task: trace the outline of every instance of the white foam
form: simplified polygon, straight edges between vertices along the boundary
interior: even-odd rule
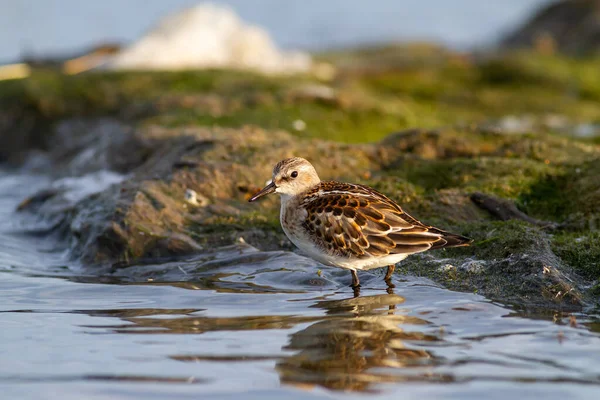
[[[213,68],[229,68],[257,70],[266,73],[292,73],[309,71],[312,64],[310,56],[297,52],[281,52],[264,29],[244,23],[229,7],[202,4],[168,16],[163,19],[149,32],[136,42],[118,54],[108,65],[108,69],[166,69],[171,70]]]
[[[61,190],[64,198],[70,203],[75,203],[93,194],[101,192],[113,185],[122,182],[127,176],[110,171],[102,170],[77,177],[68,177],[59,179],[53,182],[51,186],[55,189]]]

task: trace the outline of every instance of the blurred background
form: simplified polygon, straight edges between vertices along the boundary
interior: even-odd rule
[[[24,94],[33,107],[52,119],[89,113],[102,114],[127,113],[126,119],[173,125],[193,124],[238,127],[248,124],[270,129],[290,129],[302,135],[352,142],[374,141],[402,128],[477,125],[515,132],[540,128],[594,137],[598,136],[596,102],[600,97],[600,79],[597,72],[600,3],[596,0],[508,0],[500,2],[422,0],[328,1],[225,0],[202,4],[193,0],[80,2],[74,0],[18,1],[0,0],[0,81],[33,77],[18,89],[13,82],[5,90]],[[215,77],[209,74],[143,75],[151,71],[196,71],[208,70],[259,72],[264,76],[300,76],[267,84],[257,75]],[[108,70],[136,72],[120,78],[129,84],[116,84],[114,74],[83,74],[87,71],[103,72]],[[166,105],[157,100],[169,93],[179,99]],[[82,74],[80,79],[62,79],[52,71],[68,76]],[[184,105],[181,94],[191,96]]]
[[[375,0],[371,1],[265,0],[215,0],[210,3],[231,7],[244,21],[264,27],[282,48],[317,50],[377,43],[417,40],[435,41],[452,47],[465,48],[491,45],[530,16],[532,12],[552,0],[506,0],[499,2],[483,2],[476,0],[447,1],[443,0]],[[73,0],[0,0],[0,61],[15,61],[24,56],[47,56],[53,54],[65,54],[88,47],[106,43],[126,44],[135,40],[165,15],[198,4],[197,0],[128,0],[83,1]]]

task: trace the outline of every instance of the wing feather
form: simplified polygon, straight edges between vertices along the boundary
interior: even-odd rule
[[[349,257],[378,257],[394,254],[411,254],[437,248],[466,245],[471,241],[459,235],[452,234],[423,224],[403,211],[400,206],[382,194],[368,187],[335,182],[323,182],[309,194],[301,205],[307,212],[307,217],[303,225],[318,246],[333,253]]]

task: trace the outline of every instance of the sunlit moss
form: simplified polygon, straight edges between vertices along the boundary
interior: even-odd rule
[[[599,61],[595,59],[576,60],[559,56],[543,56],[533,53],[509,53],[486,58],[453,53],[430,46],[391,47],[319,56],[338,65],[338,78],[324,85],[312,76],[272,77],[241,71],[120,72],[98,72],[69,76],[46,70],[36,70],[30,78],[17,81],[0,82],[0,105],[16,106],[52,119],[76,115],[116,115],[142,122],[179,126],[188,124],[235,127],[251,124],[272,129],[285,129],[300,135],[349,142],[375,141],[392,132],[411,127],[429,128],[454,125],[468,125],[511,114],[564,115],[575,121],[599,121],[600,78],[596,72]],[[307,91],[299,96],[296,92],[312,85],[329,87],[333,93],[329,99]],[[294,126],[299,119],[303,124]]]
[[[597,159],[589,162],[573,165],[557,173],[543,176],[527,189],[522,191],[518,199],[520,207],[532,215],[567,223],[572,225],[578,223],[580,229],[600,229],[600,181],[600,163]]]
[[[600,279],[600,231],[595,231],[579,232],[575,233],[571,232],[562,232],[554,236],[552,242],[553,251],[566,263],[587,279],[596,280]]]

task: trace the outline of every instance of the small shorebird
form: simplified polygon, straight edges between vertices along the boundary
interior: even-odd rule
[[[250,203],[270,193],[279,193],[281,198],[280,222],[287,237],[301,250],[312,258],[327,265],[348,269],[352,272],[352,287],[357,289],[360,285],[357,270],[365,270],[387,266],[386,283],[392,288],[391,278],[396,264],[410,255],[428,250],[469,245],[471,239],[423,224],[403,211],[399,205],[374,189],[362,185],[330,181],[322,182],[313,166],[306,159],[295,157],[280,161],[274,166],[271,182],[251,198]]]

